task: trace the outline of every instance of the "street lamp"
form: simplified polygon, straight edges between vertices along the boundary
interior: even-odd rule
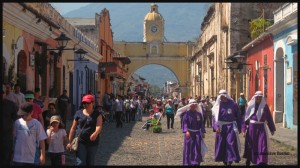
[[[79,44],[80,42],[80,41],[76,44],[75,44],[73,48],[66,48],[67,45],[69,40],[72,40],[68,37],[62,32],[59,37],[55,38],[55,39],[58,43],[59,47],[56,49],[46,49],[49,50],[59,50],[59,55],[57,56],[61,56],[62,51],[65,50],[73,50],[75,54],[78,54],[79,56],[79,60],[66,60],[69,61],[82,61],[87,62],[90,60],[86,59],[83,59],[84,55],[87,53],[89,53],[82,49],[78,49],[76,50],[75,46]]]
[[[71,39],[67,37],[64,33],[61,33],[61,35],[55,39],[58,43],[59,45],[59,49],[62,50],[66,47],[69,40],[71,40]]]

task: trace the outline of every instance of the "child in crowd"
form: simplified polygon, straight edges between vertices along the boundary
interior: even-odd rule
[[[64,145],[65,147],[68,142],[68,140],[66,131],[63,127],[60,116],[59,115],[55,115],[50,118],[50,125],[47,130],[48,139],[47,140],[48,146],[49,144],[48,151],[51,161],[51,165],[53,166],[57,166],[64,165],[65,160],[64,155],[65,150]]]
[[[151,127],[151,122],[154,116],[154,110],[152,109],[148,112],[150,113],[146,123],[143,127],[144,130],[149,130],[150,125]]]

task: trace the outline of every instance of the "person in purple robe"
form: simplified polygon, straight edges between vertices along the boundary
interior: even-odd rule
[[[239,135],[241,132],[241,121],[240,112],[238,107],[234,100],[228,96],[226,90],[220,90],[216,101],[212,109],[213,125],[213,132],[216,132],[215,145],[215,162],[223,162],[225,166],[231,165],[233,161],[237,163],[240,161],[240,144]]]
[[[245,148],[243,158],[246,158],[246,166],[250,166],[250,161],[254,164],[261,165],[268,165],[269,139],[267,128],[268,126],[272,136],[276,130],[274,122],[272,118],[271,113],[269,107],[266,102],[265,98],[263,96],[261,91],[257,91],[250,101],[248,102],[248,106],[246,110],[245,117],[242,124],[242,131],[245,138]]]
[[[179,109],[178,110],[175,117],[178,116],[182,116],[182,130],[184,134],[183,156],[183,165],[195,166],[200,165],[200,163],[204,161],[204,156],[207,151],[207,148],[203,140],[204,137],[205,139],[205,133],[206,133],[204,125],[204,119],[201,107],[200,106],[194,99],[193,99],[189,101],[189,104]]]

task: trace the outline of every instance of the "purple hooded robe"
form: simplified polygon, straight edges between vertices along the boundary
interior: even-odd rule
[[[263,109],[263,112],[259,121],[258,120],[257,113],[259,104],[255,104],[255,106],[254,113],[250,116],[248,120],[246,121],[243,120],[242,127],[242,131],[245,132],[246,130],[245,141],[245,148],[244,152],[243,157],[250,161],[254,164],[258,164],[262,163],[267,164],[268,162],[268,150],[269,140],[268,133],[266,129],[266,125],[268,125],[270,131],[276,131],[275,125],[271,115],[271,113],[267,104],[265,106]]]
[[[238,130],[241,130],[241,120],[239,108],[235,102],[229,99],[228,100],[227,102],[220,102],[220,106],[217,120],[213,114],[213,131],[215,132],[218,127],[221,131],[220,133],[216,133],[215,144],[215,161],[218,162],[222,161],[225,162],[233,162],[231,161],[239,162],[240,160],[240,143],[238,134],[239,134]],[[226,122],[228,123],[223,123]]]
[[[188,110],[188,111],[184,113],[182,120],[182,127],[184,135],[183,160],[183,165],[199,165],[201,161],[202,163],[203,161],[202,150],[204,150],[202,144],[203,139],[202,138],[202,133],[206,133],[203,121],[204,119],[201,113],[195,112]],[[186,132],[189,131],[190,133],[190,138],[186,137]]]

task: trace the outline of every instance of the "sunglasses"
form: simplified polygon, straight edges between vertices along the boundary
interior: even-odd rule
[[[92,102],[88,102],[90,103],[86,102],[81,103],[84,105],[89,104],[93,103]]]

